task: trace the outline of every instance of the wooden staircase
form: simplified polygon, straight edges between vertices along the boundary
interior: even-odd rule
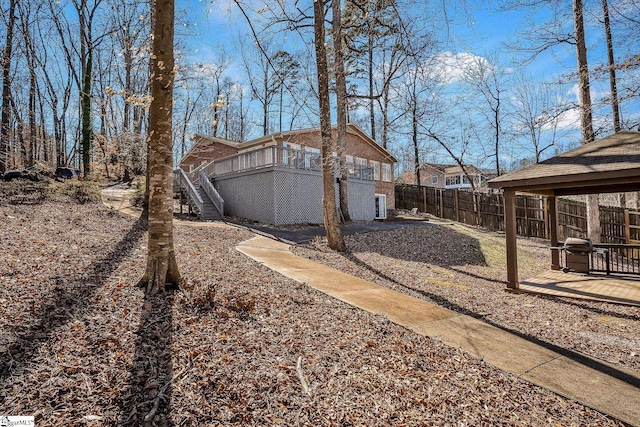
[[[199,212],[200,218],[202,220],[210,220],[219,219],[223,217],[218,210],[211,199],[203,188],[198,183],[197,190],[203,202],[201,208],[201,212]]]
[[[223,218],[224,214],[224,201],[217,191],[206,176],[203,171],[198,171],[191,176],[180,169],[174,170],[174,191],[178,190],[184,195],[190,207],[199,217],[203,221]]]

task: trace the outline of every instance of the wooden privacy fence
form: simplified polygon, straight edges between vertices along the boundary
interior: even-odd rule
[[[499,231],[504,231],[504,201],[501,194],[474,193],[469,191],[400,184],[395,186],[395,206],[399,209],[409,209],[417,208],[419,212],[427,213],[442,218]],[[623,208],[600,206],[601,239],[602,243],[627,244],[640,244],[640,212],[632,211]],[[547,197],[527,195],[517,195],[516,204],[517,235],[529,237],[548,238],[549,220]],[[586,203],[562,199],[558,199],[558,217],[559,239],[563,240],[569,237],[587,237]]]

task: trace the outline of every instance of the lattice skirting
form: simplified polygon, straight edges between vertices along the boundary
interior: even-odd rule
[[[225,201],[225,211],[227,215],[237,216],[257,221],[276,225],[308,223],[313,224],[323,224],[322,193],[322,176],[319,172],[296,170],[291,170],[284,168],[272,167],[216,178],[214,184]],[[349,181],[349,211],[353,220],[373,220],[375,215],[375,186],[373,181]]]

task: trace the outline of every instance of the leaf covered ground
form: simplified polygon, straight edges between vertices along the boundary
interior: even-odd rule
[[[149,425],[198,426],[221,425],[291,426],[548,425],[620,425],[602,414],[540,388],[437,341],[417,335],[378,316],[363,312],[283,277],[237,253],[235,245],[253,236],[248,231],[232,228],[175,225],[175,244],[180,270],[186,281],[186,289],[147,299],[135,284],[144,271],[147,239],[140,222],[95,203],[45,202],[31,205],[0,204],[2,250],[0,260],[0,415],[35,415],[37,426],[128,426]],[[305,249],[331,261],[329,253],[315,247]],[[415,280],[425,280],[426,271],[415,271]],[[392,264],[405,262],[398,256],[383,261]],[[441,289],[456,289],[442,281]],[[350,240],[356,257],[360,249]]]

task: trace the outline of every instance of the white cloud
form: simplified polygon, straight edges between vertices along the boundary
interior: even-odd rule
[[[478,64],[482,64],[488,67],[489,65],[488,61],[483,57],[464,52],[460,53],[442,52],[435,56],[431,69],[434,77],[443,84],[452,84],[462,81],[467,70],[473,67],[477,67]]]
[[[580,129],[580,112],[578,108],[574,108],[564,112],[558,116],[557,121],[557,130],[561,130]],[[547,131],[552,130],[553,124],[549,123],[543,126],[543,130]]]
[[[590,91],[591,99],[592,103],[597,100],[606,98],[610,96],[610,91],[606,89],[600,90],[595,87],[592,83],[590,86]],[[571,95],[575,98],[575,102],[578,104],[580,102],[579,93],[579,86],[577,82],[567,91],[567,95]]]

